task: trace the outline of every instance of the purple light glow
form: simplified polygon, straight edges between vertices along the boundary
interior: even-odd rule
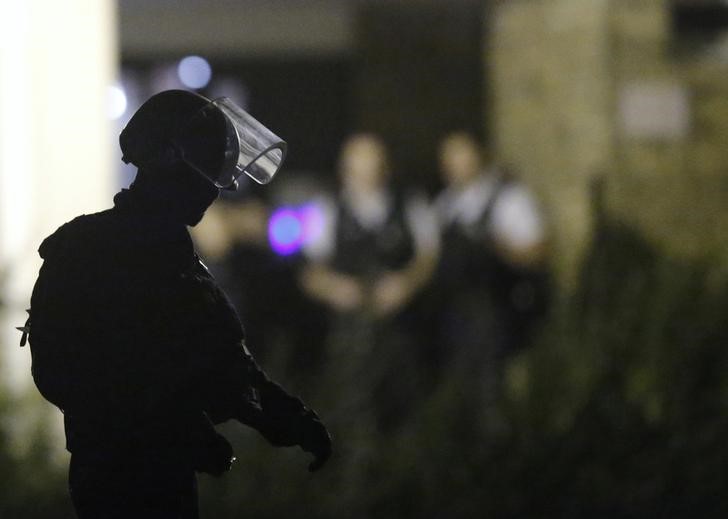
[[[318,238],[323,230],[324,220],[322,209],[316,203],[309,203],[299,207],[282,207],[274,211],[270,218],[268,226],[268,236],[271,247],[278,255],[287,256],[299,251],[307,243]]]
[[[275,252],[280,255],[289,255],[299,250],[302,245],[302,226],[296,211],[289,208],[282,208],[275,211],[270,219],[268,229],[269,240],[272,247]]]

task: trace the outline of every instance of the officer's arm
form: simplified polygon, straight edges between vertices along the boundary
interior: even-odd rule
[[[245,345],[242,327],[232,306],[219,290],[209,274],[204,271],[200,274],[211,282],[207,285],[207,293],[213,296],[212,313],[204,311],[191,313],[185,332],[187,340],[181,340],[190,346],[186,367],[178,365],[183,379],[189,381],[186,385],[193,399],[199,399],[196,405],[207,413],[214,423],[220,423],[230,419],[235,419],[256,429],[274,445],[284,446],[299,445],[316,456],[317,460],[312,468],[317,468],[331,455],[330,437],[315,412],[308,408],[297,398],[291,395],[270,379],[258,365]]]
[[[291,446],[298,445],[304,450],[313,454],[316,459],[308,468],[313,472],[324,464],[331,454],[331,439],[327,430],[315,412],[309,408],[299,399],[285,391],[282,387],[270,379],[258,365],[245,347],[243,347],[247,375],[257,398],[257,402],[242,401],[238,420],[256,429],[274,446]]]

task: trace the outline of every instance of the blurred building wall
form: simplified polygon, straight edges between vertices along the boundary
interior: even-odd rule
[[[355,83],[352,112],[357,129],[380,133],[390,146],[399,175],[406,175],[405,184],[432,187],[438,177],[437,147],[440,140],[449,132],[456,130],[468,130],[480,136],[485,128],[483,106],[485,83],[482,49],[484,2],[476,0],[459,0],[455,3],[435,0],[361,2],[356,21]]]
[[[309,0],[305,1],[277,0],[181,0],[119,0],[120,14],[119,18],[122,49],[126,58],[167,58],[188,53],[201,54],[215,58],[226,57],[234,59],[242,56],[319,55],[345,53],[352,47],[352,28],[355,0]]]
[[[37,249],[42,239],[62,224],[81,213],[97,211],[109,206],[113,180],[111,161],[111,123],[107,115],[109,88],[115,79],[116,53],[115,1],[110,0],[70,0],[62,2],[30,0],[22,2],[3,2],[0,17],[0,273],[0,293],[4,307],[1,319],[0,343],[6,353],[2,358],[3,376],[14,387],[30,384],[29,351],[16,348],[20,335],[14,328],[24,322],[33,282],[40,265]]]
[[[486,55],[491,54],[493,133],[500,156],[516,165],[533,185],[546,203],[554,228],[557,270],[569,285],[573,280],[579,260],[589,243],[592,226],[588,185],[591,179],[603,175],[606,180],[606,208],[610,213],[641,231],[649,241],[676,254],[695,258],[726,257],[728,244],[723,223],[728,215],[728,193],[725,188],[728,156],[722,139],[728,130],[728,81],[726,61],[680,57],[674,51],[674,36],[668,0],[525,0],[517,2],[495,2],[486,17],[491,29]]]
[[[633,2],[619,0],[613,13],[617,120],[617,150],[613,181],[609,186],[608,206],[621,218],[638,226],[651,240],[677,254],[698,259],[712,259],[720,263],[728,263],[728,230],[725,225],[728,220],[728,149],[725,142],[728,130],[728,60],[709,51],[683,54],[676,53],[676,35],[669,14],[669,2]],[[662,85],[682,94],[686,112],[683,131],[665,135],[636,135],[625,122],[626,100],[631,85],[642,83],[654,89]],[[663,93],[664,101],[651,111],[665,113],[676,112],[677,99],[670,102],[668,93]],[[651,112],[643,108],[644,117]]]

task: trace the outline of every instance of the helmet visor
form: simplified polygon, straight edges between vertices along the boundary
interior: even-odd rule
[[[259,184],[267,184],[279,170],[285,158],[287,150],[287,144],[283,140],[228,98],[222,97],[211,102],[225,114],[232,125],[237,138],[230,140],[231,149],[225,151],[232,156],[236,156],[236,162],[231,172],[222,172],[224,177],[220,180],[227,182],[226,187],[233,183],[243,172]]]
[[[219,188],[228,188],[233,185],[243,172],[259,184],[267,184],[279,170],[286,156],[287,144],[279,137],[228,98],[224,97],[212,101],[198,112],[175,139],[184,161],[211,180]]]

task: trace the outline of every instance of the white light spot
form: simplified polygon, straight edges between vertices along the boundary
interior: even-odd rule
[[[212,74],[211,66],[205,59],[199,56],[189,56],[182,59],[179,63],[177,70],[180,81],[187,87],[193,89],[200,89],[205,87],[210,81]]]
[[[128,102],[126,94],[123,88],[118,85],[113,85],[108,88],[107,95],[107,115],[114,120],[118,119],[123,116],[126,111]]]

